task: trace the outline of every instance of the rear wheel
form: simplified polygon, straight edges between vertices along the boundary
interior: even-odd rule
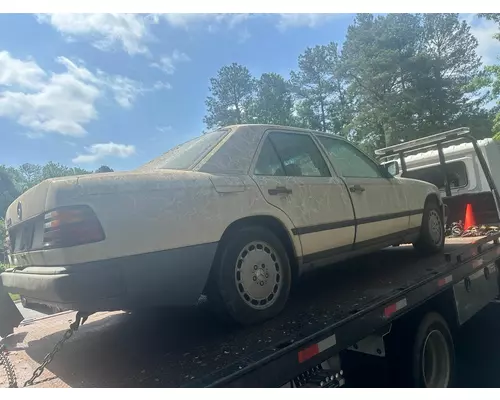
[[[445,320],[438,313],[432,312],[424,317],[420,323],[416,333],[413,345],[412,363],[413,377],[413,386],[418,387],[439,388],[452,387],[455,368],[455,355],[453,342],[451,333]]]
[[[455,353],[452,335],[445,319],[439,314],[435,312],[428,312],[415,324],[411,323],[391,338],[391,351],[390,358],[393,370],[393,374],[400,386],[405,387],[430,388],[440,388],[453,387],[455,374]]]
[[[291,285],[291,270],[289,258],[281,241],[268,229],[256,226],[242,228],[231,234],[230,239],[223,245],[219,257],[214,266],[208,290],[208,301],[216,311],[223,316],[244,325],[255,324],[273,317],[282,311],[288,299]]]
[[[444,242],[445,238],[444,231],[444,225],[441,207],[434,200],[430,200],[425,205],[419,237],[412,245],[420,252],[427,255],[438,253],[444,248]]]

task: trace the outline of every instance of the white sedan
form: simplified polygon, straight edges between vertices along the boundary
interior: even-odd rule
[[[4,286],[10,291],[52,306],[83,311],[127,310],[158,306],[194,305],[203,293],[217,310],[243,324],[256,323],[276,315],[285,307],[292,283],[306,270],[400,243],[412,243],[419,252],[429,254],[441,251],[444,244],[444,208],[438,188],[426,182],[395,177],[349,142],[340,137],[296,128],[266,125],[239,125],[225,128],[203,135],[179,146],[132,172],[118,172],[49,179],[24,193],[8,207],[6,219],[11,249],[10,260],[12,269],[0,275]]]

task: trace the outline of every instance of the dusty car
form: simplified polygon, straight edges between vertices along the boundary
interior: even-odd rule
[[[400,243],[413,243],[416,249],[425,254],[439,252],[444,246],[444,210],[439,190],[433,185],[422,181],[395,177],[352,144],[340,137],[296,128],[266,125],[237,125],[213,131],[180,145],[132,172],[118,172],[49,179],[27,191],[10,205],[5,216],[11,243],[11,269],[0,276],[8,290],[59,308],[85,311],[126,310],[158,306],[194,305],[203,293],[216,309],[242,324],[256,323],[275,316],[285,307],[292,283],[307,270]]]

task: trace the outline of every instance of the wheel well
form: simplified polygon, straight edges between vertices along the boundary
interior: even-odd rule
[[[438,205],[440,204],[438,196],[434,193],[429,193],[431,194],[428,194],[425,201],[425,205],[426,205],[430,202],[434,202]]]
[[[227,241],[231,237],[231,233],[241,228],[251,226],[259,226],[267,228],[278,237],[285,248],[289,259],[292,272],[292,283],[295,282],[298,275],[298,265],[296,252],[292,241],[287,230],[279,220],[270,216],[253,216],[249,217],[246,217],[233,222],[225,230],[219,242],[214,260],[214,263],[218,262],[220,257],[220,253]]]

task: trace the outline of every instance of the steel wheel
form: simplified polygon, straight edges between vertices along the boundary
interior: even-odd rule
[[[428,218],[428,224],[429,234],[431,239],[436,246],[441,242],[443,233],[442,225],[440,216],[437,211],[433,209],[434,210],[430,210]]]
[[[271,307],[275,302],[278,297],[282,287],[281,270],[281,261],[277,253],[273,247],[264,241],[253,241],[244,247],[238,256],[236,263],[234,278],[240,296],[248,306],[256,310],[262,310]]]

